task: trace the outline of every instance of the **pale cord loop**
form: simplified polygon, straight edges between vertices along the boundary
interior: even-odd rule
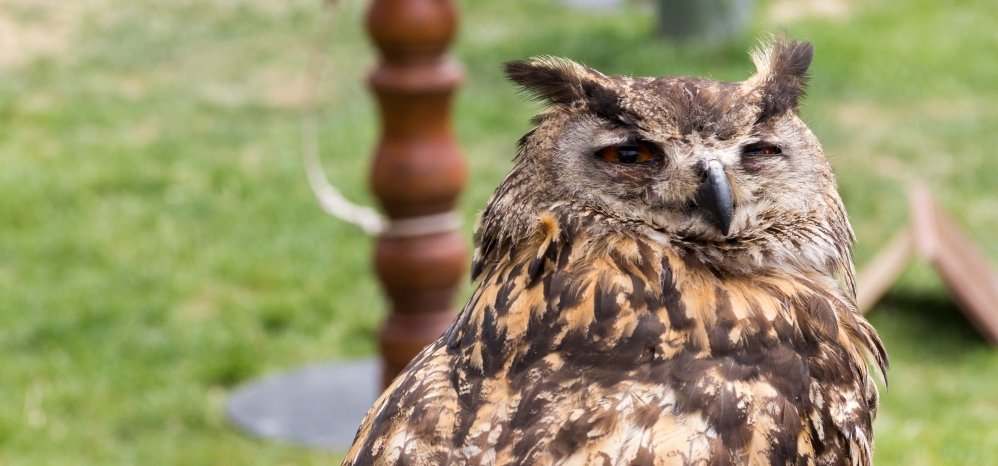
[[[332,31],[334,0],[323,4],[329,10],[322,16],[323,20],[313,48],[306,75],[306,93],[301,109],[301,139],[303,162],[309,184],[322,209],[329,214],[341,220],[356,225],[369,235],[378,235],[385,231],[387,222],[384,217],[372,208],[358,205],[345,198],[338,189],[329,182],[320,160],[319,135],[317,119],[318,96],[324,62],[323,46],[329,43]]]
[[[308,181],[322,209],[327,213],[339,219],[356,225],[369,235],[377,235],[386,231],[386,219],[372,208],[358,205],[345,198],[338,189],[331,185],[325,175],[321,162],[318,157],[317,150],[305,150],[304,161]],[[315,141],[308,145],[316,145]]]

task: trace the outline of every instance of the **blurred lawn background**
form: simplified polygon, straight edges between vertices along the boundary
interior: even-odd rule
[[[301,170],[298,108],[307,92],[303,75],[322,14],[319,0],[78,0],[73,2],[0,0],[0,465],[250,465],[335,464],[339,456],[245,438],[228,426],[221,412],[229,390],[246,380],[303,363],[373,355],[376,329],[385,308],[370,270],[371,239],[319,211]],[[667,45],[654,38],[654,20],[647,2],[631,2],[619,11],[591,13],[569,10],[552,1],[459,1],[463,24],[453,50],[469,74],[455,105],[456,128],[473,174],[461,204],[468,239],[474,216],[510,165],[514,144],[538,105],[523,100],[500,76],[501,62],[541,53],[568,56],[610,73],[638,75],[693,74],[740,81],[753,71],[746,52],[761,34],[779,27],[815,43],[814,78],[802,112],[831,157],[859,239],[857,261],[865,262],[908,219],[903,187],[913,179],[927,180],[940,202],[981,246],[992,263],[998,262],[998,130],[998,32],[993,1],[883,0],[759,0],[750,30],[726,47],[711,50]],[[998,356],[959,315],[930,269],[919,263],[870,315],[892,354],[890,381],[876,427],[878,465],[998,464]],[[321,144],[331,180],[353,199],[373,203],[364,183],[377,131],[375,108],[362,83],[374,57],[361,25],[366,2],[343,0],[337,10],[322,91]]]

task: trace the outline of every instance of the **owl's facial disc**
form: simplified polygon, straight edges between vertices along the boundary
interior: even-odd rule
[[[733,216],[734,206],[732,191],[725,171],[721,163],[716,160],[710,160],[701,165],[704,173],[704,179],[697,192],[694,199],[695,204],[707,218],[723,235],[728,236]]]

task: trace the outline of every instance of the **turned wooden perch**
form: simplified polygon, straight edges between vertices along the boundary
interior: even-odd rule
[[[371,186],[389,220],[386,231],[376,240],[375,269],[390,303],[390,312],[378,335],[382,361],[382,387],[386,386],[423,347],[441,335],[454,317],[453,300],[468,263],[467,247],[459,232],[455,205],[457,197],[466,182],[466,164],[452,133],[450,115],[452,97],[463,76],[460,66],[445,54],[456,29],[457,12],[448,0],[375,0],[368,11],[367,28],[380,54],[380,61],[368,79],[379,104],[382,130],[370,177]]]

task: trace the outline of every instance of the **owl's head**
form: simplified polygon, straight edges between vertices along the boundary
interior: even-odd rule
[[[775,39],[752,54],[756,74],[739,83],[689,77],[636,78],[609,76],[566,59],[543,57],[506,64],[506,76],[549,106],[535,118],[536,127],[521,139],[515,166],[486,211],[498,209],[531,214],[569,204],[597,214],[607,225],[639,229],[683,247],[707,264],[724,260],[724,270],[748,270],[773,263],[822,272],[843,272],[843,267],[851,270],[852,233],[836,190],[832,171],[815,136],[798,116],[798,105],[804,93],[814,49],[810,43]]]

